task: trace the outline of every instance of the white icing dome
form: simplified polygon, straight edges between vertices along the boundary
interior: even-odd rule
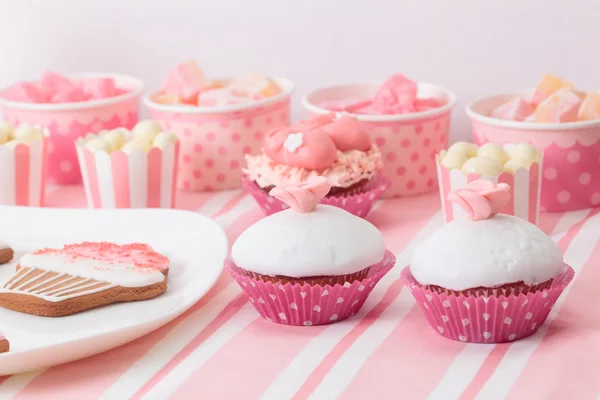
[[[418,246],[413,253],[410,270],[415,279],[423,285],[434,285],[453,290],[462,290],[479,287],[494,287],[522,281],[528,285],[540,283],[558,276],[564,269],[562,253],[558,245],[536,226],[524,220],[509,215],[499,214],[483,221],[454,220],[437,231]]]
[[[382,234],[374,225],[337,207],[322,205],[318,205],[315,210],[307,213],[300,213],[289,209],[264,218],[251,226],[239,236],[232,248],[232,257],[237,266],[246,270],[269,276],[285,276],[297,278],[316,276],[338,276],[357,272],[382,261],[385,252],[385,248]]]

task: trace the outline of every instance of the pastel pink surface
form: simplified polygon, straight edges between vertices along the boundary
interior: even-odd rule
[[[354,315],[362,306],[376,284],[395,264],[396,259],[393,253],[386,251],[383,260],[378,264],[371,266],[368,276],[360,281],[332,286],[290,284],[273,283],[252,278],[237,271],[236,265],[229,256],[225,262],[226,269],[249,298],[252,304],[262,317],[270,321],[285,325],[306,326],[329,324],[346,319]]]
[[[565,264],[565,271],[554,279],[550,287],[546,290],[541,290],[531,293],[517,295],[513,294],[484,297],[482,296],[445,294],[429,290],[417,282],[410,272],[410,267],[406,267],[400,276],[411,292],[424,315],[432,328],[441,335],[450,339],[463,342],[480,343],[498,343],[514,341],[524,338],[533,334],[542,326],[555,303],[574,276],[574,270]]]
[[[190,113],[186,114],[162,110],[158,107],[149,106],[151,117],[179,137],[181,149],[178,165],[178,187],[190,191],[209,191],[241,188],[242,167],[245,163],[245,154],[259,154],[265,133],[273,128],[290,125],[290,96],[283,99],[269,104],[258,106],[250,104],[241,110],[221,113]]]
[[[366,217],[376,202],[389,186],[389,182],[383,177],[374,178],[367,188],[365,192],[348,196],[334,196],[324,197],[320,202],[320,204],[335,206],[343,209],[359,217]],[[244,176],[242,178],[243,186],[246,190],[256,201],[266,216],[289,208],[289,206],[278,199],[268,194],[255,183]]]
[[[269,193],[270,196],[274,197],[288,205],[292,210],[303,213],[313,211],[326,194],[330,191],[331,187],[326,178],[322,177],[317,177],[304,184],[294,185],[290,185],[283,187],[274,187]]]
[[[510,197],[510,186],[504,183],[495,184],[486,180],[477,180],[467,184],[464,188],[455,189],[450,192],[448,196],[449,200],[461,206],[468,214],[471,220],[477,221],[487,219],[499,213],[507,203]]]

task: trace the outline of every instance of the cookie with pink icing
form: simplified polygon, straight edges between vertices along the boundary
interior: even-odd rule
[[[66,245],[59,249],[41,249],[25,255],[21,258],[12,276],[0,286],[0,306],[24,313],[45,316],[60,316],[69,315],[93,308],[104,306],[114,303],[149,299],[161,295],[167,289],[167,276],[169,269],[169,259],[153,250],[149,245],[137,243],[121,245],[105,242],[82,242],[84,243]]]

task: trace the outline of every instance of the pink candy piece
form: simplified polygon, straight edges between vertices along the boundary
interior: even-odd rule
[[[167,78],[163,86],[163,90],[168,93],[176,93],[186,102],[190,102],[190,99],[197,97],[199,92],[202,90],[207,83],[205,76],[195,61],[190,61],[176,66],[168,73]]]
[[[197,99],[197,106],[209,107],[222,106],[226,105],[243,104],[252,101],[252,99],[245,97],[239,97],[234,95],[233,91],[227,88],[220,88],[216,89],[213,89],[200,92]]]
[[[414,105],[417,112],[426,111],[432,109],[437,108],[443,105],[443,102],[437,99],[433,98],[417,98],[415,101]]]
[[[491,113],[491,117],[500,119],[504,120],[519,121],[524,121],[526,118],[534,113],[536,108],[533,104],[521,98],[517,97],[508,102],[501,105],[495,108]]]
[[[116,89],[114,79],[110,78],[94,78],[92,79],[86,79],[83,83],[83,89],[86,94],[90,97],[96,99],[100,99],[114,97],[116,94]]]
[[[69,87],[61,87],[58,91],[54,93],[50,99],[50,102],[55,103],[64,103],[79,102],[87,100],[88,98],[85,93],[81,88],[73,85]]]
[[[342,115],[342,116],[321,127],[330,137],[332,139],[338,150],[345,152],[353,150],[367,151],[372,147],[370,134],[357,119],[348,115]]]
[[[46,95],[39,85],[29,82],[21,82],[14,85],[6,91],[4,95],[7,99],[15,101],[33,103],[42,103],[46,102]]]
[[[273,160],[278,163],[294,167],[303,168],[311,170],[322,170],[332,165],[335,161],[337,157],[337,150],[334,143],[327,133],[320,128],[309,130],[299,131],[293,127],[284,127],[272,130],[265,135],[264,144],[263,143],[265,153]]]
[[[72,81],[66,77],[57,73],[50,71],[46,71],[43,76],[41,82],[41,88],[51,97],[59,91],[59,90],[72,87],[73,85]]]
[[[583,100],[575,93],[569,89],[563,88],[554,93],[539,104],[535,112],[536,122],[556,123],[563,122],[571,122],[577,120],[579,107]]]
[[[407,78],[402,74],[396,74],[388,78],[378,91],[374,97],[373,104],[377,106],[385,105],[386,106],[409,105],[413,106],[417,97],[417,83]]]
[[[283,187],[276,187],[271,190],[269,194],[274,197],[285,203],[293,210],[302,213],[306,213],[314,210],[323,197],[328,194],[332,186],[328,182],[326,177],[316,177],[303,184],[291,185]]]
[[[353,113],[362,108],[369,106],[373,102],[369,99],[359,98],[349,98],[345,99],[339,99],[327,100],[320,103],[319,104],[320,107],[328,109],[328,110],[341,112],[343,111]]]

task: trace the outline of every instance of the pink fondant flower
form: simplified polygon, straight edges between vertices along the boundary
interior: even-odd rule
[[[510,197],[510,186],[504,183],[496,184],[487,180],[477,180],[469,183],[466,187],[454,190],[449,193],[448,199],[462,207],[468,214],[469,218],[475,221],[483,220],[491,217],[499,213],[507,203]]]
[[[330,190],[331,186],[325,177],[316,177],[304,184],[290,185],[283,187],[276,187],[271,190],[269,194],[274,197],[287,204],[292,209],[298,212],[305,213],[314,210],[317,205],[320,201]]]

